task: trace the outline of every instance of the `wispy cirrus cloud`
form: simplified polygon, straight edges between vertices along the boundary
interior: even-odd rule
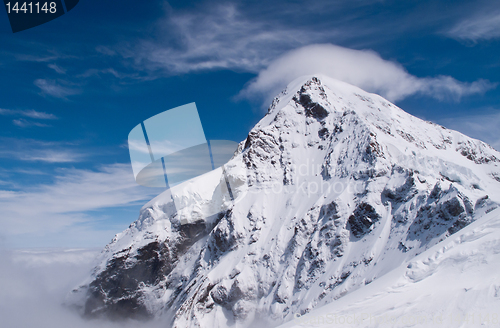
[[[103,78],[111,76],[117,79],[120,84],[136,83],[142,81],[146,81],[156,79],[156,77],[142,74],[141,72],[134,72],[130,73],[122,71],[112,68],[106,68],[102,69],[89,69],[82,73],[76,76],[79,78],[87,78],[94,77]]]
[[[54,115],[49,113],[32,110],[20,110],[4,109],[0,108],[0,115],[5,116],[14,116],[21,117],[16,119],[12,120],[12,123],[17,126],[22,128],[33,127],[50,127],[51,125],[37,121],[33,121],[36,120],[55,120],[59,118]],[[26,117],[34,120],[28,120],[22,117]]]
[[[3,168],[1,169],[0,170],[0,176],[5,175],[3,176],[7,177],[12,173],[16,173],[30,175],[48,175],[49,173],[50,172],[40,170],[38,169],[27,169],[19,168],[7,169]]]
[[[16,54],[16,59],[22,61],[41,62],[47,62],[55,60],[61,58],[61,56],[56,54],[39,55],[38,55]]]
[[[60,74],[66,74],[66,69],[65,69],[61,67],[56,64],[49,64],[48,67],[52,69],[56,72]]]
[[[22,116],[34,119],[49,120],[54,120],[59,118],[53,114],[34,110],[20,110],[6,109],[0,108],[0,115],[9,116]]]
[[[4,158],[14,160],[34,162],[55,163],[72,163],[84,161],[87,157],[87,155],[81,152],[75,150],[73,146],[67,143],[61,142],[48,142],[30,139],[6,138],[0,138],[0,158]]]
[[[496,10],[496,11],[477,14],[472,17],[467,18],[459,22],[446,32],[445,34],[456,39],[466,41],[477,42],[483,40],[487,40],[500,38],[500,11]]]
[[[35,126],[38,127],[50,127],[51,125],[34,121],[30,121],[22,118],[18,119],[15,119],[11,122],[15,125],[22,128],[31,127]]]
[[[61,85],[59,82],[53,80],[43,79],[38,79],[33,82],[42,92],[44,94],[54,97],[58,98],[65,99],[69,96],[74,95],[80,93],[80,90],[74,88]]]
[[[24,153],[19,155],[18,159],[24,161],[38,162],[53,163],[70,163],[81,162],[86,156],[83,154],[69,150],[57,150],[45,149],[47,150],[35,151],[28,153]]]
[[[170,13],[158,24],[159,30],[170,36],[169,42],[163,42],[156,40],[144,40],[139,42],[137,46],[130,48],[122,48],[117,50],[123,57],[133,59],[136,66],[151,70],[163,70],[171,74],[181,74],[195,71],[223,69],[252,72],[256,72],[268,65],[271,60],[287,50],[330,37],[343,35],[341,31],[335,28],[319,30],[295,27],[268,20],[258,20],[250,18],[240,12],[235,4],[230,3],[222,5],[212,6],[202,11],[194,11],[186,13]],[[105,47],[98,47],[99,52],[115,56],[115,51]]]
[[[461,82],[449,76],[426,77],[422,78],[409,74],[401,64],[383,59],[378,53],[370,50],[354,50],[330,44],[319,44],[306,46],[289,52],[274,61],[255,78],[239,95],[240,98],[252,98],[256,96],[264,99],[265,103],[293,80],[304,75],[323,74],[357,86],[368,91],[377,93],[392,101],[400,100],[412,95],[419,94],[429,96],[440,100],[447,99],[460,100],[461,97],[473,94],[480,94],[496,87],[496,83],[492,83],[486,80],[479,80],[472,82]]]
[[[483,79],[472,81],[460,81],[448,75],[426,76],[411,75],[400,63],[383,59],[376,51],[350,49],[323,42],[364,44],[373,37],[373,20],[368,20],[359,14],[353,13],[344,17],[337,16],[329,5],[299,7],[290,5],[277,17],[255,15],[255,11],[245,9],[244,4],[226,3],[220,5],[184,12],[168,10],[166,16],[157,25],[157,35],[167,35],[162,39],[138,41],[135,46],[128,45],[114,48],[98,47],[99,53],[114,56],[120,55],[126,59],[131,59],[135,68],[153,75],[163,74],[172,75],[211,70],[229,70],[256,73],[260,75],[241,92],[240,97],[266,93],[266,101],[298,76],[318,73],[322,73],[380,94],[393,101],[400,100],[413,95],[427,96],[440,100],[458,101],[465,96],[483,93],[496,87],[496,83]],[[399,33],[394,27],[404,21],[404,17],[396,17],[397,24],[391,24],[383,20],[376,26],[377,33],[395,35]],[[362,10],[365,5],[373,9],[381,5],[379,1],[357,1],[352,3],[336,2],[336,6]],[[329,12],[336,17],[333,21],[323,18],[313,21],[302,17],[317,17]],[[419,17],[408,14],[415,24]],[[449,22],[456,14],[449,14],[445,18]],[[403,29],[411,29],[412,24],[406,22]],[[431,25],[440,26],[431,19]]]
[[[53,234],[63,231],[72,231],[76,236],[79,230],[87,230],[89,225],[103,219],[102,215],[92,215],[88,212],[118,207],[139,206],[145,201],[158,194],[158,189],[141,187],[135,183],[130,164],[113,164],[111,165],[103,166],[97,170],[69,169],[59,169],[53,183],[34,185],[17,191],[7,190],[0,190],[0,206],[2,213],[0,220],[3,232],[11,237],[18,235],[24,236]]]

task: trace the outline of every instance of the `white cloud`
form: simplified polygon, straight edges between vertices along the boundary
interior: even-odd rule
[[[66,69],[65,69],[61,67],[56,64],[49,64],[48,67],[52,69],[58,73],[61,74],[66,74]]]
[[[28,152],[24,152],[18,155],[18,160],[29,161],[35,161],[50,163],[69,163],[80,162],[85,158],[85,154],[78,153],[71,150],[66,149],[56,150],[46,149],[44,150],[35,150]]]
[[[225,4],[209,7],[204,10],[192,11],[188,13],[171,13],[159,25],[162,32],[172,38],[163,42],[159,41],[143,41],[134,49],[121,49],[120,53],[125,57],[134,59],[136,66],[150,70],[164,70],[171,74],[178,74],[204,70],[219,69],[231,69],[239,71],[256,72],[268,65],[271,60],[287,50],[330,37],[343,35],[335,28],[310,30],[303,28],[296,28],[289,26],[284,26],[272,21],[266,21],[252,20],[238,11],[235,4]]]
[[[40,127],[50,127],[50,125],[38,122],[31,121],[21,118],[20,119],[16,119],[12,121],[14,125],[15,125],[22,128],[35,126]]]
[[[500,38],[500,12],[496,11],[496,12],[485,13],[463,20],[450,29],[446,34],[451,37],[460,40],[476,42],[482,40],[486,40]]]
[[[113,50],[106,46],[98,46],[94,49],[98,52],[105,55],[112,56],[116,55],[116,51]]]
[[[24,54],[17,54],[16,56],[18,60],[22,61],[41,62],[47,62],[62,58],[61,57],[61,56],[57,54],[52,54],[43,56],[39,55],[29,55],[22,53]]]
[[[0,176],[4,176],[7,177],[12,173],[16,173],[30,175],[47,175],[50,173],[37,169],[32,169],[16,168],[10,169],[0,168]]]
[[[158,194],[159,189],[145,188],[136,184],[129,164],[115,164],[102,167],[99,171],[75,169],[62,169],[53,183],[24,188],[20,191],[0,190],[0,207],[2,211],[0,218],[3,233],[10,239],[17,239],[19,235],[24,241],[49,236],[58,240],[50,240],[50,243],[56,243],[63,241],[73,244],[71,239],[68,240],[68,235],[78,239],[83,243],[82,236],[89,237],[88,243],[96,242],[94,234],[99,234],[102,239],[102,229],[93,230],[92,224],[104,219],[103,215],[93,215],[88,212],[118,207],[139,206],[145,201]],[[106,236],[110,238],[114,235],[109,231],[104,231]]]
[[[8,179],[13,174],[44,174],[32,168],[24,169],[17,167],[10,169],[0,169],[0,176],[5,183],[0,183],[0,206],[1,210],[0,221],[0,240],[5,240],[10,246],[22,247],[28,244],[32,246],[55,246],[68,245],[77,246],[104,245],[112,236],[138,217],[138,210],[144,203],[165,189],[147,188],[136,185],[130,164],[114,164],[100,167],[97,171],[72,168],[57,168],[54,175],[39,180],[45,182],[38,184],[22,185]],[[42,162],[50,164],[79,162],[87,159],[87,154],[74,151],[75,143],[48,142],[28,139],[0,138],[0,157],[31,162]]]
[[[41,112],[33,110],[24,110],[26,111],[22,111],[22,115],[35,119],[46,119],[44,120],[51,119],[49,120],[57,119],[57,117],[55,115],[43,112]]]
[[[86,159],[87,155],[75,150],[74,144],[63,142],[48,142],[30,139],[4,138],[0,138],[0,158],[4,158],[25,161],[52,163],[67,163],[80,162]]]
[[[463,96],[483,93],[497,86],[485,80],[480,80],[470,83],[458,81],[451,77],[444,76],[420,78],[409,74],[399,63],[385,60],[376,52],[369,50],[354,50],[330,44],[317,44],[307,46],[288,52],[274,61],[265,69],[240,93],[239,97],[252,98],[256,96],[264,98],[266,103],[289,83],[295,79],[301,76],[321,73],[357,86],[367,91],[377,93],[392,101],[396,101],[415,94],[421,94],[442,100],[448,98],[458,100]]]
[[[52,114],[38,111],[34,110],[20,110],[4,109],[0,108],[0,115],[9,116],[23,116],[35,119],[49,120],[53,120],[58,119],[58,117]]]
[[[77,94],[81,91],[75,89],[60,85],[57,81],[42,79],[38,79],[34,81],[35,85],[41,89],[42,93],[58,98],[64,99],[68,96]]]

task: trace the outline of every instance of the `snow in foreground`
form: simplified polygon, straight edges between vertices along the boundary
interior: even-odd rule
[[[370,284],[340,299],[315,310],[304,316],[295,315],[295,320],[283,325],[279,328],[318,327],[494,327],[500,326],[500,210],[495,210],[462,230],[455,235],[438,244]]]
[[[500,325],[500,223],[500,209],[497,209],[440,243],[389,273],[354,292],[294,320],[278,328],[322,327],[495,327]],[[0,316],[4,327],[146,327],[158,325],[160,322],[151,322],[147,325],[136,322],[114,324],[95,320],[85,321],[61,305],[67,288],[82,277],[92,266],[97,250],[26,250],[12,252],[1,251],[0,282]]]

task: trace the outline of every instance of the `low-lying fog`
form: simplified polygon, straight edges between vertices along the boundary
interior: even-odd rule
[[[0,316],[2,323],[2,327],[17,328],[69,328],[100,328],[137,327],[146,328],[161,327],[168,328],[168,324],[159,321],[115,323],[101,320],[84,320],[74,311],[64,305],[65,298],[71,290],[86,279],[95,263],[95,259],[101,250],[93,249],[75,249],[71,250],[54,249],[50,250],[0,250]]]

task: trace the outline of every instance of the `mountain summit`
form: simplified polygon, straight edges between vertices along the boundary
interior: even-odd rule
[[[266,115],[250,132],[233,157],[224,167],[184,183],[158,196],[143,207],[139,219],[114,238],[101,255],[101,262],[87,282],[72,292],[86,317],[146,318],[164,315],[171,317],[173,327],[246,327],[256,323],[274,326],[326,304],[368,284],[418,255],[497,207],[500,202],[500,153],[485,143],[410,115],[381,97],[324,76],[316,76],[295,80],[272,103]],[[181,222],[179,210],[192,216],[188,224]],[[176,210],[171,197],[182,200],[186,206]],[[223,191],[230,184],[231,198]]]

